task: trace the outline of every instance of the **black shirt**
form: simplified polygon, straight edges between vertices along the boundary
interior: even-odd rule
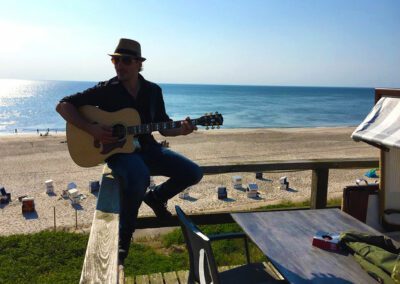
[[[139,74],[139,80],[140,88],[136,99],[133,98],[125,88],[121,82],[115,77],[107,81],[101,82],[95,86],[86,90],[64,98],[59,101],[62,102],[67,102],[73,104],[76,108],[85,105],[91,105],[96,106],[105,111],[112,112],[125,108],[133,108],[138,111],[142,124],[153,122],[162,122],[171,120],[166,112],[161,88],[157,85],[146,80]],[[152,135],[150,134],[144,134],[138,136],[140,144],[144,146],[148,143],[156,143]]]

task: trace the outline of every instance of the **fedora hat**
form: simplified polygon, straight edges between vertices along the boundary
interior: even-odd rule
[[[146,59],[141,56],[141,47],[139,43],[137,41],[129,39],[121,38],[114,52],[114,53],[108,55],[113,56],[129,56],[134,57],[141,60],[141,61],[145,61]]]

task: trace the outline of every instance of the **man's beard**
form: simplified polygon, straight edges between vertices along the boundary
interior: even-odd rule
[[[120,81],[124,81],[128,79],[128,74],[125,72],[117,72],[117,76]]]

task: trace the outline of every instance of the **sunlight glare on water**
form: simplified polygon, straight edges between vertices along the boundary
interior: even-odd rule
[[[23,80],[11,79],[0,79],[0,106],[10,106],[14,104],[16,98],[25,98],[33,96],[34,92],[31,90],[40,83],[36,81]]]

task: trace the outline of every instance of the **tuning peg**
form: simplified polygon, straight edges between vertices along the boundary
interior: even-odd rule
[[[220,127],[221,126],[217,125],[217,129],[220,129]]]
[[[207,125],[205,129],[208,130],[209,128]]]
[[[214,125],[212,125],[211,129],[214,129]]]

